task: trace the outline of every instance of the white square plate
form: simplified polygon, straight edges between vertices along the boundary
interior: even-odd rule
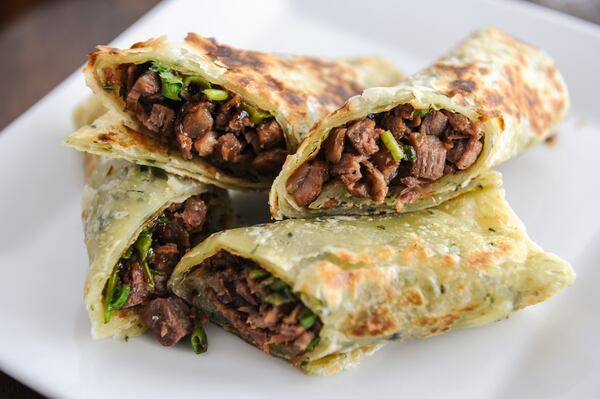
[[[332,57],[378,53],[388,55],[408,73],[426,65],[473,30],[491,24],[545,49],[555,58],[568,83],[573,100],[569,119],[558,128],[557,146],[541,145],[502,166],[509,201],[524,221],[533,240],[571,262],[579,275],[575,285],[543,305],[521,311],[510,319],[485,328],[465,330],[425,340],[391,344],[350,371],[328,378],[307,377],[283,362],[270,357],[215,327],[208,328],[210,352],[197,357],[186,344],[164,349],[148,336],[124,342],[91,339],[87,317],[82,301],[82,287],[87,267],[80,216],[81,155],[60,145],[60,141],[72,128],[70,117],[73,106],[89,93],[78,70],[0,134],[0,262],[1,266],[0,313],[0,368],[47,395],[66,397],[274,397],[295,398],[343,396],[347,398],[458,396],[462,398],[500,397],[600,397],[600,348],[596,339],[600,326],[600,268],[596,265],[600,254],[600,194],[598,153],[593,148],[600,148],[600,119],[598,112],[600,85],[600,28],[524,3],[459,0],[406,2],[381,0],[332,2],[320,1],[169,1],[155,8],[114,42],[119,47],[163,33],[180,40],[190,30],[232,45],[269,51],[313,54]],[[259,195],[244,212],[265,212],[267,206]]]

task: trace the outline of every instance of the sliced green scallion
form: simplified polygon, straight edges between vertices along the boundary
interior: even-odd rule
[[[229,94],[225,90],[217,89],[206,89],[202,91],[210,101],[223,101],[228,99],[229,98]]]
[[[268,286],[275,282],[275,277],[271,276],[269,276],[269,277],[263,280],[262,280],[260,284],[264,286]]]
[[[190,338],[192,347],[196,354],[200,354],[206,352],[208,347],[207,336],[205,330],[200,322],[196,322]]]
[[[311,351],[317,346],[320,341],[320,337],[315,337],[310,341],[305,350],[306,352],[310,352]]]
[[[131,288],[127,285],[118,286],[118,275],[120,264],[114,268],[107,282],[104,300],[103,313],[104,319],[104,323],[108,323],[114,311],[120,309],[125,303],[130,293]]]
[[[393,135],[388,129],[381,134],[381,138],[383,143],[389,151],[392,157],[396,162],[400,162],[401,160],[405,158],[405,153],[396,140]]]
[[[276,292],[281,291],[288,286],[287,285],[285,282],[284,282],[276,278],[275,278],[273,282],[269,285],[269,287],[271,290]]]
[[[180,95],[183,98],[187,100],[192,99],[193,95],[199,92],[204,89],[211,89],[211,85],[209,81],[204,78],[200,76],[187,76],[183,78],[183,82],[182,89]]]
[[[246,103],[242,103],[241,108],[249,114],[251,120],[254,125],[258,125],[259,124],[265,119],[272,117],[270,113],[259,110],[256,108]]]
[[[427,114],[431,112],[431,109],[417,109],[419,110],[414,110],[413,115],[413,117],[423,117],[427,115]]]
[[[268,303],[274,306],[277,306],[282,305],[288,303],[294,302],[294,300],[293,299],[283,295],[279,293],[273,293],[264,297],[263,300]]]
[[[300,324],[306,329],[308,329],[312,327],[316,321],[317,317],[314,313],[307,308],[305,308],[299,320]]]
[[[152,232],[150,228],[146,228],[139,234],[138,238],[134,244],[136,250],[139,258],[142,264],[143,270],[144,275],[149,286],[153,289],[155,285],[153,275],[148,264],[148,258],[152,245]]]
[[[165,97],[174,100],[180,100],[179,95],[179,94],[181,90],[181,85],[178,83],[167,83],[163,82],[162,85],[161,94]]]
[[[181,100],[179,95],[183,86],[183,82],[181,77],[175,75],[172,69],[158,63],[154,62],[148,70],[158,73],[161,80],[161,94],[166,97],[173,100]]]
[[[404,153],[406,157],[406,159],[412,163],[416,162],[417,158],[417,155],[415,150],[413,146],[409,145],[404,145],[403,148]]]
[[[121,259],[126,260],[130,259],[133,254],[133,246],[131,246],[122,254]]]
[[[143,260],[145,261],[142,261],[142,270],[149,287],[154,290],[155,286],[154,277],[151,268],[150,268],[147,260]]]
[[[137,239],[134,245],[139,257],[142,261],[146,260],[149,251],[152,245],[152,233],[150,228],[145,228],[140,234]]]
[[[283,293],[291,302],[295,302],[299,301],[299,298],[293,293],[291,288],[288,286],[286,286],[283,291]]]
[[[131,286],[125,284],[113,291],[113,296],[112,300],[108,304],[108,310],[113,311],[121,309],[127,300],[131,291]]]
[[[249,272],[249,277],[254,280],[257,279],[259,279],[267,276],[269,274],[263,269],[254,269]]]

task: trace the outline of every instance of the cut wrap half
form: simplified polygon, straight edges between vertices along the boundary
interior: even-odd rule
[[[296,219],[217,233],[189,252],[176,267],[169,284],[174,293],[206,313],[210,319],[264,351],[284,359],[312,374],[332,374],[356,362],[361,355],[369,353],[388,340],[428,337],[459,328],[485,325],[505,318],[514,311],[546,300],[574,281],[574,273],[567,263],[555,255],[545,252],[529,239],[521,222],[505,201],[500,173],[488,171],[479,180],[478,186],[468,193],[434,208],[401,215]]]
[[[308,57],[276,55],[232,48],[190,32],[183,43],[172,43],[163,38],[149,40],[124,50],[101,46],[90,55],[85,71],[87,83],[114,113],[113,118],[100,129],[90,126],[84,127],[67,138],[66,143],[78,149],[100,155],[124,158],[135,163],[160,167],[169,172],[226,188],[245,189],[268,189],[288,154],[295,151],[313,124],[342,105],[348,98],[361,92],[367,87],[393,85],[403,77],[387,60],[375,57],[344,60],[327,60]]]
[[[352,98],[342,107],[325,118],[315,126],[295,155],[289,157],[271,189],[270,202],[272,216],[277,218],[328,215],[372,214],[405,212],[434,206],[465,191],[468,182],[484,170],[515,156],[547,137],[551,130],[566,114],[569,102],[566,86],[554,63],[545,53],[495,29],[487,28],[472,35],[434,64],[391,88],[371,88]]]
[[[227,192],[201,183],[166,174],[163,170],[134,164],[121,160],[90,156],[86,160],[86,185],[84,189],[82,217],[90,265],[84,288],[84,300],[92,325],[93,338],[112,336],[124,338],[142,333],[148,328],[153,329],[162,345],[171,345],[193,331],[200,331],[201,316],[167,290],[166,284],[174,267],[186,251],[212,233],[231,226],[232,220]]]

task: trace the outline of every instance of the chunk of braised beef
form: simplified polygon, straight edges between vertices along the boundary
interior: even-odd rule
[[[405,108],[400,106],[392,109],[384,114],[382,120],[382,124],[383,128],[389,130],[393,134],[396,139],[399,139],[412,131],[407,127],[403,119],[403,118],[408,118],[412,112],[412,108],[408,113],[408,116],[406,116],[407,113]]]
[[[448,118],[441,112],[436,110],[432,110],[424,117],[422,122],[420,126],[420,133],[427,134],[436,136],[440,136],[445,129],[448,121]]]
[[[418,133],[411,133],[409,136],[409,142],[414,147],[416,154],[416,160],[412,166],[411,170],[411,174],[416,177],[432,180],[436,180],[443,176],[444,167],[445,163],[447,150],[439,138],[435,136]]]
[[[223,272],[219,273],[214,273],[206,274],[204,278],[206,285],[210,287],[214,291],[220,302],[228,304],[233,302],[233,293],[230,291],[225,282],[227,279],[231,278],[231,270],[226,268]]]
[[[465,150],[469,141],[467,137],[466,139],[458,139],[451,142],[452,146],[450,150],[447,151],[447,160],[455,164],[458,162]]]
[[[230,119],[226,130],[231,132],[238,133],[244,130],[245,128],[254,126],[250,119],[248,112],[242,109],[238,109],[238,110],[234,112]]]
[[[138,117],[144,113],[144,108],[140,101],[144,98],[159,93],[161,89],[161,84],[160,79],[157,73],[150,71],[146,71],[137,79],[129,91],[126,100],[126,109],[135,112]]]
[[[380,150],[371,157],[371,160],[384,177],[385,181],[389,184],[396,176],[398,172],[399,166],[399,162],[393,159],[392,155],[385,147]]]
[[[283,145],[283,132],[280,126],[274,118],[270,118],[260,123],[257,127],[256,131],[261,149],[271,149],[275,147]]]
[[[176,243],[169,243],[162,245],[155,245],[153,248],[153,252],[151,257],[149,260],[155,270],[167,273],[171,273],[173,269],[177,263],[180,255],[180,251]]]
[[[211,113],[215,105],[207,101],[202,102],[192,103],[188,103],[182,108],[180,117],[181,121],[177,127],[180,132],[193,139],[194,139],[210,131],[213,126],[213,119]]]
[[[339,163],[332,166],[331,171],[332,175],[336,176],[344,185],[350,194],[356,197],[363,197],[365,198],[370,196],[370,187],[367,181],[363,179],[362,166],[368,157],[344,153]]]
[[[332,130],[329,135],[324,144],[325,154],[325,158],[330,162],[334,164],[340,162],[344,148],[344,144],[346,136],[347,129],[343,127],[339,127]]]
[[[153,274],[154,286],[153,294],[157,296],[166,296],[170,293],[167,289],[167,284],[169,277],[178,261],[181,255],[177,244],[173,243],[167,243],[169,244],[161,245],[155,244],[151,255],[149,259],[149,262],[152,268],[158,272]]]
[[[393,109],[395,113],[396,114],[400,116],[404,119],[411,119],[413,115],[414,109],[414,107],[410,104],[403,104],[399,105]]]
[[[183,213],[182,211],[181,216],[189,232],[196,232],[203,229],[206,218],[208,208],[204,201],[197,197],[191,197],[185,201]]]
[[[276,148],[268,151],[258,153],[252,162],[252,165],[257,171],[267,173],[274,173],[280,170],[285,161],[288,154],[286,150],[280,148]]]
[[[175,119],[175,111],[168,107],[160,104],[152,104],[150,113],[141,117],[140,119],[143,125],[149,130],[156,133],[160,133],[167,136],[172,130]]]
[[[192,314],[187,304],[177,297],[173,296],[166,298],[156,298],[143,306],[140,311],[140,315],[143,322],[155,335],[163,346],[170,346],[175,344],[184,337],[191,333],[193,327]]]
[[[302,326],[296,323],[289,324],[287,323],[282,323],[279,327],[278,334],[272,335],[269,341],[269,344],[280,345],[285,344],[292,343],[306,331]],[[302,347],[303,350],[310,341],[310,340]]]
[[[300,206],[306,206],[315,200],[321,192],[324,183],[328,176],[328,170],[326,165],[323,161],[317,160],[311,163],[307,162],[303,163],[288,179],[286,186],[288,192],[293,196],[296,203]]]
[[[122,84],[126,85],[127,92],[129,92],[142,72],[143,66],[139,64],[122,64],[122,76],[123,80]]]
[[[360,163],[363,165],[365,179],[368,184],[368,189],[369,197],[376,203],[383,203],[384,200],[388,191],[388,186],[384,176],[370,161],[365,160]]]
[[[242,152],[243,148],[242,144],[233,133],[228,133],[221,136],[217,140],[217,147],[221,160],[235,162],[239,159],[238,158]]]
[[[249,337],[259,348],[268,353],[268,337],[265,331],[259,329],[249,328],[241,312],[236,309],[226,305],[220,301],[213,291],[208,291],[207,298],[212,303],[215,308],[236,330],[245,332]]]
[[[252,292],[246,281],[246,277],[242,275],[234,280],[234,288],[236,293],[242,297],[244,301],[245,301],[249,304],[255,306],[259,304],[259,300]]]
[[[185,225],[181,219],[177,218],[174,218],[164,223],[158,224],[155,228],[155,232],[160,243],[163,244],[175,242],[180,244],[186,247],[190,247],[190,239],[189,234],[185,227]]]
[[[446,165],[444,167],[444,175],[447,175],[455,173],[457,170],[456,166],[452,164],[446,163]]]
[[[259,154],[262,150],[259,139],[257,133],[255,129],[254,129],[249,128],[244,130],[243,136],[246,141],[250,145],[253,150],[255,154]]]
[[[212,154],[216,147],[218,143],[218,136],[216,132],[210,130],[199,137],[194,141],[193,146],[197,153],[201,156],[207,156]]]
[[[215,118],[215,124],[218,129],[225,130],[229,124],[229,122],[233,115],[237,110],[241,103],[241,96],[236,95],[227,101],[219,105]]]
[[[282,311],[281,307],[269,307],[265,304],[263,304],[263,310],[255,315],[248,317],[247,323],[250,327],[255,328],[274,330],[276,325],[284,315]]]
[[[139,262],[134,262],[129,265],[128,272],[123,278],[123,282],[129,285],[131,290],[126,302],[123,306],[123,308],[127,308],[141,304],[148,298],[151,293],[151,289],[146,282],[143,271],[142,266]]]
[[[460,170],[464,170],[470,167],[477,159],[482,150],[483,146],[482,142],[475,136],[467,140],[458,140],[453,142],[453,148],[448,151],[448,159],[455,164],[456,168]]]
[[[295,340],[293,346],[297,349],[301,351],[304,351],[316,335],[311,331],[306,331]]]
[[[470,125],[470,121],[469,118],[461,114],[444,110],[442,111],[447,118],[448,118],[448,122],[452,128],[457,131],[464,131],[468,129]]]
[[[375,121],[368,118],[364,118],[351,124],[347,129],[346,135],[359,154],[367,156],[371,155],[378,151],[377,139],[381,133],[381,129],[377,129]]]
[[[338,177],[343,184],[348,187],[357,182],[362,178],[361,168],[360,165],[362,161],[366,160],[366,157],[358,155],[353,155],[348,153],[344,153],[341,158],[341,159],[337,164],[331,165],[330,171],[332,176]]]

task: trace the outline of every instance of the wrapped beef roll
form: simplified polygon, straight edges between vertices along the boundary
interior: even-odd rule
[[[529,239],[521,222],[505,201],[499,173],[488,171],[479,180],[478,186],[466,194],[434,208],[400,215],[295,219],[258,226],[234,229],[215,234],[190,251],[176,267],[169,284],[175,294],[207,314],[211,320],[267,353],[284,359],[310,374],[331,374],[357,362],[360,357],[371,352],[389,340],[423,338],[461,328],[486,325],[505,318],[515,311],[546,300],[574,281],[574,273],[567,263],[555,255],[545,252]]]
[[[347,99],[368,87],[393,85],[403,77],[388,61],[375,57],[350,60],[326,60],[308,57],[276,55],[232,48],[191,33],[183,43],[172,43],[163,38],[149,40],[124,50],[102,46],[90,55],[85,71],[87,83],[113,112],[99,123],[86,126],[67,138],[66,142],[75,148],[100,155],[124,158],[136,163],[163,168],[169,172],[225,188],[267,190],[289,153],[293,153],[314,123],[343,104]]]
[[[289,157],[272,187],[270,198],[271,213],[275,217],[310,217],[327,215],[375,214],[405,212],[431,207],[471,189],[470,181],[487,169],[519,154],[547,137],[551,130],[566,114],[569,102],[566,86],[553,61],[543,52],[495,29],[489,28],[475,33],[431,66],[390,88],[371,88],[354,97],[315,126],[295,155]]]

